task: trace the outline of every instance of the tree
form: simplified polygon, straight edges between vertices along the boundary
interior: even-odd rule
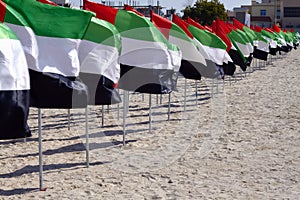
[[[183,10],[184,14],[183,19],[189,17],[193,19],[201,24],[206,25],[211,25],[214,19],[219,18],[223,20],[227,20],[227,14],[225,10],[224,5],[217,0],[210,0],[212,1],[204,0],[197,0],[193,7],[189,6],[188,6]]]

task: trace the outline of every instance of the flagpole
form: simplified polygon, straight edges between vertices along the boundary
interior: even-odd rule
[[[120,106],[118,102],[117,105],[117,117],[119,123],[120,115]],[[120,94],[119,89],[118,87],[118,93]],[[121,96],[122,95],[120,95],[120,96]]]
[[[152,128],[152,96],[153,95],[149,94],[149,132],[151,132]]]
[[[195,94],[196,98],[196,105],[198,105],[198,80],[196,80],[196,90]]]
[[[43,188],[43,162],[42,145],[42,115],[41,110],[42,109],[38,108],[38,122],[39,138],[39,187],[40,191],[45,191],[45,188]]]
[[[68,130],[70,130],[70,109],[68,109]]]
[[[89,130],[88,123],[88,105],[85,109],[85,126],[86,142],[86,166],[89,167],[89,162],[90,164],[89,159],[89,132],[88,128]]]
[[[162,94],[160,94],[160,104],[162,104]]]
[[[170,104],[171,98],[171,93],[169,93],[168,100],[168,121],[170,121],[170,116],[171,102]]]
[[[123,99],[123,146],[125,146],[126,140],[125,142],[126,132],[126,119],[127,111],[126,113],[127,99],[127,91],[124,90]]]
[[[184,112],[186,112],[186,94],[187,90],[186,92],[187,88],[187,80],[188,79],[184,78],[185,79],[184,88]]]
[[[102,129],[104,126],[104,105],[102,105],[102,117],[101,115],[102,119]]]

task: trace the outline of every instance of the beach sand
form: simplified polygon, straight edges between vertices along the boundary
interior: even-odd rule
[[[26,140],[0,141],[0,199],[135,199],[299,199],[300,193],[300,81],[300,50],[294,50],[288,54],[278,57],[264,67],[256,67],[253,73],[239,73],[236,78],[226,79],[223,87],[223,81],[214,82],[204,79],[198,83],[198,101],[195,96],[196,82],[187,80],[186,101],[184,99],[184,79],[180,78],[178,84],[178,91],[171,94],[171,114],[168,122],[168,95],[162,95],[162,103],[159,95],[152,95],[152,126],[149,132],[149,95],[130,94],[129,111],[126,120],[126,146],[122,145],[123,117],[123,102],[119,106],[119,115],[117,105],[110,106],[110,111],[105,105],[104,127],[101,127],[101,106],[91,106],[89,110],[90,166],[86,168],[85,135],[85,116],[84,109],[71,109],[71,118],[70,131],[68,127],[67,110],[43,110],[43,147],[44,179],[43,186],[48,190],[39,192],[38,121],[37,109],[30,109],[29,124],[34,135]]]

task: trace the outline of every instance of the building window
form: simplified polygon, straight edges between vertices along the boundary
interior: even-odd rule
[[[284,10],[284,17],[300,17],[300,7],[285,7]]]
[[[278,11],[277,9],[277,19],[280,19],[280,14],[281,14],[279,9]]]
[[[266,10],[260,10],[260,16],[266,16]]]

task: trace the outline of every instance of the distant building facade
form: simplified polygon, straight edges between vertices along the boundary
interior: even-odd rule
[[[282,13],[280,20],[281,23],[283,28],[290,28],[299,29],[300,31],[300,0],[286,0],[282,1],[280,9],[281,9]]]
[[[257,0],[252,0],[251,5],[243,5],[239,8],[234,8],[234,14],[236,18],[240,21],[244,23],[242,16],[245,16],[245,13],[251,13],[251,25],[257,25],[263,27],[269,27],[275,24],[279,24],[283,28],[292,29],[290,28],[296,29],[300,32],[300,0],[261,0],[261,2],[255,1]]]

